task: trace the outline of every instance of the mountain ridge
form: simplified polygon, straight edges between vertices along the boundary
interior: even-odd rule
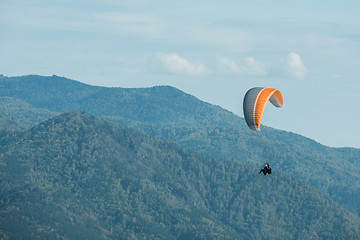
[[[172,87],[158,87],[139,89],[108,88],[91,86],[60,77],[25,76],[5,78],[0,79],[0,96],[17,97],[37,108],[44,107],[49,111],[62,111],[83,110],[116,124],[129,127],[164,140],[174,142],[183,148],[192,150],[202,155],[220,158],[228,158],[255,163],[260,168],[262,163],[266,161],[270,162],[274,170],[280,170],[312,185],[325,195],[330,197],[360,217],[360,172],[354,171],[360,163],[360,149],[348,148],[333,148],[324,146],[317,142],[297,134],[263,126],[261,133],[254,133],[248,129],[243,119],[226,110],[201,101],[192,96]]]
[[[341,238],[354,239],[359,235],[359,218],[328,199],[311,187],[280,172],[268,178],[258,175],[256,165],[227,159],[218,159],[206,157],[180,148],[175,144],[162,141],[129,128],[117,127],[82,111],[62,114],[9,138],[0,148],[2,153],[0,179],[4,188],[0,188],[1,212],[0,217],[7,221],[0,221],[0,235],[4,238],[51,238],[102,239],[119,238],[134,239],[139,238],[160,239],[252,239],[256,238],[277,239],[337,239]]]
[[[161,124],[166,123],[180,123],[179,116],[184,124],[200,124],[205,121],[208,124],[213,123],[221,125],[227,125],[232,122],[219,118],[215,118],[214,114],[221,114],[224,116],[224,109],[201,101],[190,95],[170,86],[160,86],[145,88],[112,88],[92,86],[72,80],[57,76],[47,77],[32,75],[31,76],[15,77],[9,77],[0,79],[0,96],[11,96],[25,101],[38,108],[45,108],[57,112],[63,112],[77,110],[82,110],[98,116],[122,116],[134,120]],[[227,111],[226,118],[234,118],[233,114]],[[214,116],[207,115],[210,108]],[[172,101],[167,101],[171,95]],[[187,108],[190,103],[192,108]],[[157,112],[152,110],[154,109],[160,110]],[[212,117],[212,121],[207,120]]]

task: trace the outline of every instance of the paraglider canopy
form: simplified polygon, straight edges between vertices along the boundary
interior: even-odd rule
[[[248,90],[244,97],[243,104],[243,109],[244,115],[246,122],[250,129],[255,131],[259,131],[262,118],[267,102],[270,101],[274,106],[279,107],[283,107],[283,98],[280,90],[273,88],[254,87]]]

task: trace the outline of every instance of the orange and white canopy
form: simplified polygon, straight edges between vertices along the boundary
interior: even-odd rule
[[[280,90],[273,88],[268,88],[256,87],[248,90],[244,97],[243,106],[244,115],[246,122],[250,129],[257,131],[259,131],[262,118],[267,102],[270,101],[274,106],[279,107],[283,107],[283,98]]]

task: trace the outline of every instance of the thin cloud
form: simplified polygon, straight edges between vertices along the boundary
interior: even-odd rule
[[[241,64],[239,64],[232,60],[225,58],[221,59],[219,63],[219,68],[221,73],[230,74],[242,75],[259,76],[263,76],[267,73],[265,65],[261,62],[258,61],[251,57],[247,57],[249,58],[245,58]]]
[[[132,13],[120,12],[98,12],[93,15],[95,21],[99,22],[101,26],[115,32],[125,33],[123,32],[142,33],[157,33],[162,31],[164,26],[163,21],[153,16],[137,14]]]
[[[301,78],[305,77],[307,73],[307,69],[305,65],[303,63],[300,57],[297,53],[292,52],[290,53],[289,53],[287,58],[286,61],[289,73],[293,76],[300,79]]]
[[[172,53],[171,54],[165,53],[160,53],[155,56],[155,57],[151,59],[151,63],[153,67],[154,67],[159,71],[175,74],[188,75],[198,76],[207,74],[209,72],[207,68],[202,64],[199,64],[193,63],[186,59],[179,56],[179,55]]]
[[[241,72],[241,67],[234,61],[226,58],[222,58],[219,63],[219,68],[221,73],[230,74],[240,74]]]
[[[254,58],[250,57],[248,58],[245,59],[246,66],[245,64],[246,69],[249,74],[258,76],[262,76],[266,75],[266,69],[264,64],[260,62],[255,60]]]

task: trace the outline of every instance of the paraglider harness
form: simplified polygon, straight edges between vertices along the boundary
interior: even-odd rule
[[[264,165],[264,168],[260,170],[259,174],[262,173],[265,175],[267,174],[271,174],[271,169],[270,164],[266,162]]]

